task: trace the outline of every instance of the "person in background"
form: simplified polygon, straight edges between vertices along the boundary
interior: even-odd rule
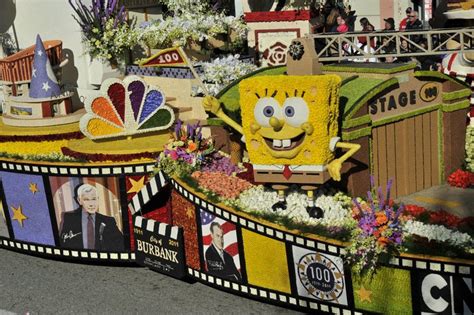
[[[364,17],[360,19],[360,22],[362,29],[363,32],[372,32],[376,29],[375,28],[369,21],[366,17]],[[367,42],[367,37],[365,36],[358,36],[358,40],[361,45],[362,48],[366,46]],[[370,45],[373,49],[375,46],[375,40],[373,37],[370,41]]]
[[[380,36],[378,39],[379,47],[381,47],[381,52],[386,53],[394,53],[396,50],[395,39],[390,36]],[[381,32],[395,32],[395,23],[394,19],[390,17],[383,20],[385,21],[384,28]],[[395,61],[397,59],[394,57],[387,57],[385,58],[380,58],[381,63],[382,62],[388,62],[390,63]]]
[[[334,33],[338,31],[337,30],[338,25],[337,20],[338,16],[340,16],[339,10],[336,8],[332,8],[334,9],[331,9],[329,14],[326,19],[326,28],[325,26],[326,32]]]
[[[383,31],[388,32],[396,31],[395,30],[395,22],[393,18],[391,17],[384,19],[384,27]]]
[[[406,12],[406,17],[403,19],[401,21],[399,25],[399,30],[402,31],[406,29],[406,26],[409,19],[409,17],[412,11],[413,11],[411,7],[408,7],[405,12]]]
[[[349,28],[345,21],[345,19],[340,15],[338,15],[336,20],[338,25],[336,29],[338,33],[345,33],[349,31]]]
[[[422,30],[423,26],[423,23],[419,20],[418,16],[418,12],[413,10],[410,14],[409,17],[409,21],[407,22],[405,30],[408,31]],[[418,43],[422,40],[422,35],[412,35],[409,37],[413,42]]]

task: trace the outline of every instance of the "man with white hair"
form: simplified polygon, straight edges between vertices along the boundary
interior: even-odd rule
[[[115,219],[98,213],[99,207],[99,201],[96,187],[89,184],[81,184],[76,189],[76,200],[80,207],[72,211],[64,213],[60,235],[60,242],[62,247],[74,249],[86,249],[94,251],[123,251],[124,247],[124,241],[122,233],[118,229]]]

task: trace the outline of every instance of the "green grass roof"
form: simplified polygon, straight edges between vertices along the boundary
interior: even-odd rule
[[[247,75],[242,77],[235,81],[225,88],[216,96],[220,101],[223,105],[226,111],[234,112],[240,110],[240,100],[239,89],[238,85],[240,81],[244,79],[249,77],[269,75],[280,75],[286,73],[286,67],[270,67],[257,70]]]
[[[371,90],[386,80],[381,79],[369,78],[363,78],[359,77],[348,81],[342,85],[340,92],[340,109],[342,110],[344,117],[349,113],[353,106]]]

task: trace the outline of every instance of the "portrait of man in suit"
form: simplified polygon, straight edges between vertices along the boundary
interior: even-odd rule
[[[114,218],[99,213],[99,198],[97,188],[89,184],[82,184],[75,188],[75,198],[79,206],[76,210],[64,212],[60,234],[60,242],[62,247],[73,249],[87,249],[95,251],[124,251],[124,245],[123,235],[118,228]]]
[[[212,239],[212,244],[206,249],[205,255],[207,270],[209,273],[218,277],[228,279],[234,281],[241,281],[241,275],[236,267],[232,256],[224,250],[224,239],[223,230],[220,224],[216,222],[212,222],[210,226],[211,235]]]

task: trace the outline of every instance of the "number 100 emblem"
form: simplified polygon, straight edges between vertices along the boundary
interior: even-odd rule
[[[340,303],[339,298],[344,291],[344,281],[343,274],[337,265],[328,257],[319,253],[310,253],[301,257],[297,265],[298,277],[302,284],[310,294],[320,300]]]

